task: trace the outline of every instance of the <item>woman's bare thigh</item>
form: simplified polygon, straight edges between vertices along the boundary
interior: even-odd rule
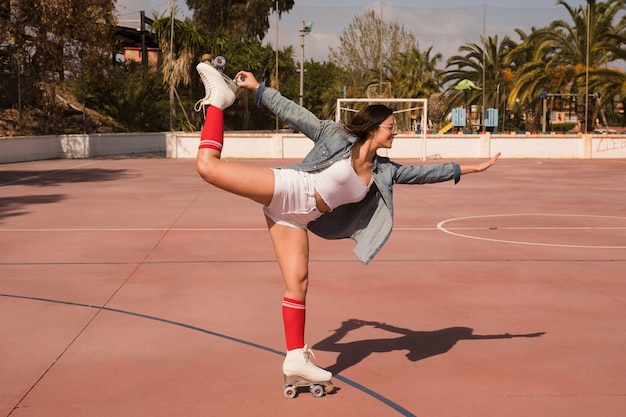
[[[200,149],[197,159],[197,167],[198,171],[204,180],[219,188],[237,195],[249,198],[261,204],[266,205],[271,201],[274,191],[274,173],[272,169],[265,167],[254,166],[226,161],[214,157],[208,152],[200,152],[205,150]]]

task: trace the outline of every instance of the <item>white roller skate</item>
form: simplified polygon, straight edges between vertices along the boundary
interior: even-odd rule
[[[323,397],[325,393],[331,393],[334,388],[331,382],[332,373],[315,365],[310,361],[310,357],[315,357],[312,351],[305,345],[303,348],[288,351],[283,365],[284,381],[285,383],[283,391],[285,397],[289,399],[294,398],[297,394],[298,387],[308,387],[313,396],[317,398]]]
[[[217,68],[224,67],[226,60],[219,55],[214,61],[206,60],[199,63],[196,68],[204,85],[205,91],[205,97],[197,102],[194,107],[196,111],[200,111],[205,107],[210,105],[222,109],[229,107],[235,100],[238,87],[234,80],[230,78]]]

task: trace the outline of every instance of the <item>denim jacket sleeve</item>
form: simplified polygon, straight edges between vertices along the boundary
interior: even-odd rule
[[[386,158],[380,157],[379,167],[383,164],[391,164],[394,168],[388,171],[393,173],[393,182],[401,184],[423,184],[441,182],[454,179],[455,184],[459,182],[461,174],[460,167],[457,163],[445,163],[428,165],[410,166],[406,166],[393,162]],[[385,173],[387,170],[381,169]]]
[[[357,139],[354,135],[347,133],[342,124],[332,121],[319,119],[311,112],[295,103],[291,100],[282,96],[279,92],[261,84],[255,94],[255,101],[258,106],[262,104],[275,114],[282,120],[306,136],[314,142],[314,147],[300,163],[289,167],[294,169],[308,171],[321,169],[340,159],[347,157],[352,146]]]
[[[254,97],[257,105],[263,104],[278,117],[293,128],[302,133],[314,142],[316,142],[321,138],[327,136],[327,131],[335,127],[336,123],[331,121],[318,119],[313,113],[289,99],[283,96],[277,91],[268,87],[261,83]]]

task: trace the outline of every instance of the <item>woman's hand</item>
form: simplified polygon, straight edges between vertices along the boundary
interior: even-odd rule
[[[461,165],[460,167],[462,175],[472,173],[482,172],[486,170],[490,167],[494,165],[502,153],[499,152],[491,159],[482,163],[474,165]]]
[[[239,71],[236,75],[235,79],[238,86],[249,89],[255,92],[259,88],[260,84],[251,72],[243,71]]]

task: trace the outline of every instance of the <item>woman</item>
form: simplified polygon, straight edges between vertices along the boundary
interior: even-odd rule
[[[461,166],[451,163],[423,166],[402,166],[376,154],[378,150],[391,148],[397,130],[392,109],[382,105],[371,105],[356,114],[347,125],[319,119],[310,112],[261,83],[250,72],[240,71],[236,77],[238,86],[252,90],[257,104],[263,104],[285,122],[314,141],[314,146],[301,163],[282,169],[274,169],[223,162],[220,158],[223,141],[223,109],[234,103],[236,86],[208,63],[203,61],[196,67],[205,86],[206,96],[198,103],[207,110],[197,157],[197,170],[203,179],[216,187],[253,200],[263,205],[265,214],[277,261],[285,282],[285,289],[282,309],[287,351],[283,371],[288,385],[298,378],[315,383],[329,383],[332,373],[315,366],[310,360],[311,353],[304,342],[305,304],[308,282],[309,243],[307,229],[327,239],[351,238],[356,241],[355,253],[362,262],[369,263],[387,240],[392,230],[392,187],[394,183],[415,184],[439,182],[453,179],[458,182],[461,175],[483,171],[495,164],[499,154],[489,161],[474,165]]]

